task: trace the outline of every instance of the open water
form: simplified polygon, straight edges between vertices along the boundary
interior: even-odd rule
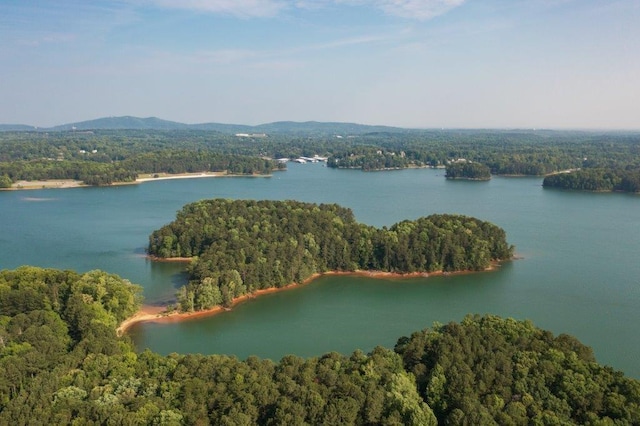
[[[208,318],[168,324],[139,324],[129,331],[140,351],[147,347],[161,353],[216,353],[237,355],[241,360],[252,354],[277,360],[285,355],[316,356],[333,350],[347,354],[358,348],[366,352],[378,345],[393,347],[398,338],[438,322],[459,321],[468,313],[493,314],[531,320],[538,326],[559,333],[570,333],[594,349],[598,361],[640,379],[640,195],[571,192],[543,189],[540,178],[494,178],[488,182],[446,181],[441,170],[423,169],[366,173],[361,171],[328,169],[321,164],[289,164],[288,170],[266,178],[208,178],[156,181],[133,186],[0,192],[0,269],[12,269],[24,264],[84,271],[102,268],[143,286],[147,304],[170,302],[177,287],[186,280],[180,264],[154,263],[144,258],[149,233],[172,220],[184,204],[206,198],[293,199],[321,203],[337,203],[352,209],[359,222],[380,226],[435,213],[460,213],[488,220],[504,228],[520,259],[505,263],[495,272],[401,280],[380,280],[357,277],[323,277],[306,286],[253,299],[223,314]]]

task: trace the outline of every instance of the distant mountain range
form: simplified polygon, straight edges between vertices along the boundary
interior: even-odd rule
[[[375,132],[401,132],[409,130],[396,127],[364,125],[352,123],[328,122],[317,122],[313,121],[303,122],[282,121],[253,126],[245,125],[214,123],[188,124],[165,120],[154,117],[143,118],[128,116],[120,117],[107,117],[86,121],[72,123],[46,128],[37,127],[28,125],[10,124],[0,124],[0,131],[77,131],[100,130],[205,130],[231,134],[242,133],[252,134],[271,133],[290,133],[311,134],[315,133],[330,134],[359,134]]]
[[[0,124],[0,131],[30,131],[37,130],[36,127],[28,125],[12,124]]]

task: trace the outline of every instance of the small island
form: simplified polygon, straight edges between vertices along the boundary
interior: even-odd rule
[[[319,274],[330,272],[363,273],[379,272],[384,274],[413,275],[486,270],[498,261],[512,258],[514,248],[507,243],[504,230],[491,223],[460,215],[433,215],[411,221],[407,220],[380,229],[356,222],[352,210],[333,204],[317,204],[294,201],[265,201],[214,199],[200,201],[184,206],[174,221],[151,234],[148,249],[149,255],[157,259],[192,259],[188,268],[190,282],[178,291],[178,309],[187,312],[209,310],[219,305],[229,307],[239,298],[269,289],[285,288],[293,283],[302,283]]]
[[[480,163],[463,160],[459,160],[457,161],[453,161],[447,164],[445,178],[450,179],[470,180],[479,181],[487,181],[491,179],[491,171],[489,167]]]

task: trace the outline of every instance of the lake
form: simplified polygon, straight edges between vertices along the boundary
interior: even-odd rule
[[[439,322],[460,321],[467,313],[492,314],[532,320],[538,327],[573,335],[594,349],[598,361],[640,379],[640,220],[640,195],[572,192],[542,189],[541,178],[494,178],[488,182],[446,181],[443,170],[423,169],[377,172],[329,169],[320,164],[288,164],[288,170],[266,178],[235,177],[168,180],[116,187],[0,192],[0,269],[12,269],[24,264],[82,271],[102,268],[143,286],[147,304],[168,303],[185,279],[183,265],[151,262],[144,256],[149,233],[172,220],[184,204],[204,198],[291,199],[321,203],[336,203],[352,209],[358,221],[379,227],[435,213],[461,213],[493,222],[506,230],[508,241],[516,246],[517,260],[507,262],[494,272],[400,280],[383,280],[349,276],[323,277],[306,286],[253,299],[219,316],[168,324],[138,323],[129,333],[140,350],[148,347],[163,354],[192,352],[231,354],[243,359],[252,354],[277,360],[285,355],[316,356],[333,350],[347,354],[358,348],[368,352],[377,345],[392,347],[398,338]]]

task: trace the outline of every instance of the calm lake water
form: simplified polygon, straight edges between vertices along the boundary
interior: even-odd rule
[[[460,213],[490,221],[504,228],[521,259],[506,263],[496,272],[405,280],[377,280],[358,277],[324,277],[307,286],[251,300],[222,315],[171,324],[140,324],[129,332],[140,349],[148,347],[163,354],[191,352],[233,354],[243,359],[252,354],[276,360],[287,354],[313,357],[333,350],[347,354],[358,348],[368,351],[377,345],[392,347],[398,338],[437,322],[459,321],[468,313],[493,314],[531,320],[538,326],[558,333],[570,333],[594,349],[598,361],[640,379],[640,195],[579,193],[542,189],[540,178],[494,178],[488,182],[446,181],[441,170],[421,169],[372,173],[324,168],[321,164],[291,165],[269,178],[221,178],[170,180],[120,187],[0,192],[0,269],[10,269],[26,264],[83,271],[101,269],[117,274],[143,286],[147,304],[168,302],[185,278],[181,265],[149,262],[144,255],[149,233],[172,220],[183,204],[206,198],[293,199],[321,203],[337,203],[352,209],[359,222],[380,226],[435,213]]]

